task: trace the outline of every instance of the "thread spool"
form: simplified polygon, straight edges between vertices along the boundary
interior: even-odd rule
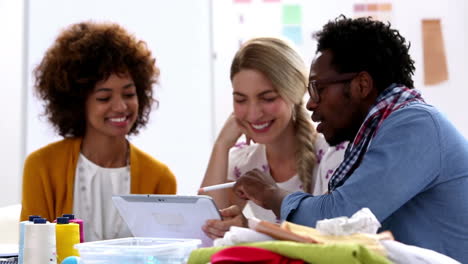
[[[24,244],[24,232],[25,224],[28,223],[32,223],[35,218],[40,218],[40,216],[36,215],[30,215],[26,221],[22,221],[20,222],[19,231],[19,238],[18,257],[18,264],[23,264],[23,260]]]
[[[69,223],[69,217],[58,217],[56,221],[57,222],[56,227],[56,237],[57,253],[57,257],[58,263],[61,263],[64,258],[71,256],[79,256],[78,250],[74,248],[74,245],[80,243],[79,225],[75,223]]]
[[[68,256],[70,257],[65,258],[62,262],[61,264],[81,264],[82,262],[80,258],[81,257],[72,256]]]
[[[24,243],[23,264],[35,264],[39,263],[44,264],[57,264],[56,253],[55,224],[47,222],[44,218],[36,218],[31,222],[25,224],[24,229]]]
[[[85,241],[84,236],[84,223],[82,219],[75,218],[75,215],[73,214],[65,214],[61,215],[64,217],[68,217],[70,223],[74,223],[79,224],[80,242],[81,243],[83,243]]]

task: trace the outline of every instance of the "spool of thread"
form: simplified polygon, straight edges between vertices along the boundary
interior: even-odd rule
[[[56,247],[55,230],[56,232],[55,224],[47,222],[44,218],[35,218],[33,223],[26,223],[24,229],[24,247],[23,264],[35,264],[39,263],[44,264],[57,264],[56,253]]]
[[[32,223],[35,218],[40,218],[40,216],[36,215],[30,215],[26,221],[21,221],[20,223],[19,230],[19,234],[18,259],[18,264],[23,264],[23,260],[24,244],[24,234],[25,224],[28,223]]]
[[[81,257],[71,256],[66,258],[62,261],[62,263],[60,264],[81,264],[82,262],[80,258]]]
[[[80,243],[79,225],[75,223],[69,223],[69,217],[58,217],[56,221],[57,222],[56,227],[56,236],[57,254],[57,258],[59,264],[67,257],[72,256],[79,256],[78,250],[74,248],[74,245]]]
[[[80,242],[81,243],[83,243],[85,241],[84,236],[84,223],[82,219],[75,218],[75,215],[73,214],[65,214],[61,215],[64,217],[68,217],[70,223],[74,223],[79,224]]]

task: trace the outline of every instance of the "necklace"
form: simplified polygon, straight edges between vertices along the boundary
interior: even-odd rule
[[[125,155],[126,162],[126,166],[129,166],[130,164],[130,146],[128,141],[126,139],[126,155],[125,153],[126,157]]]

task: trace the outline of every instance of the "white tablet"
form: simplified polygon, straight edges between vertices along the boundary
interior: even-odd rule
[[[202,247],[207,247],[212,246],[213,242],[202,230],[201,228],[208,219],[221,219],[219,212],[211,197],[202,195],[194,196],[166,195],[116,195],[112,197],[114,204],[122,217],[135,237],[183,238],[193,238],[202,239]]]

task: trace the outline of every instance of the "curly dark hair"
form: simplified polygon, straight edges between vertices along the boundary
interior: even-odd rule
[[[139,105],[137,120],[128,134],[137,134],[139,129],[145,126],[148,121],[154,99],[152,89],[159,76],[159,70],[155,65],[155,61],[145,42],[137,39],[118,24],[108,23],[82,22],[67,27],[57,38],[53,44],[47,51],[41,62],[34,71],[36,93],[45,103],[45,114],[59,134],[64,137],[80,137],[84,136],[86,126],[85,109],[85,103],[87,98],[93,90],[97,82],[105,80],[112,74],[130,74],[135,84]]]
[[[391,28],[391,23],[387,24],[367,18],[360,18],[352,19],[341,15],[333,21],[329,21],[322,30],[314,34],[318,42],[317,51],[329,50],[333,53],[332,64],[339,73],[367,71],[374,80],[376,87],[380,92],[393,83],[403,84],[409,88],[413,88],[413,83],[412,76],[415,70],[414,63],[409,54],[410,43],[407,44],[404,37],[400,35],[399,31]]]

